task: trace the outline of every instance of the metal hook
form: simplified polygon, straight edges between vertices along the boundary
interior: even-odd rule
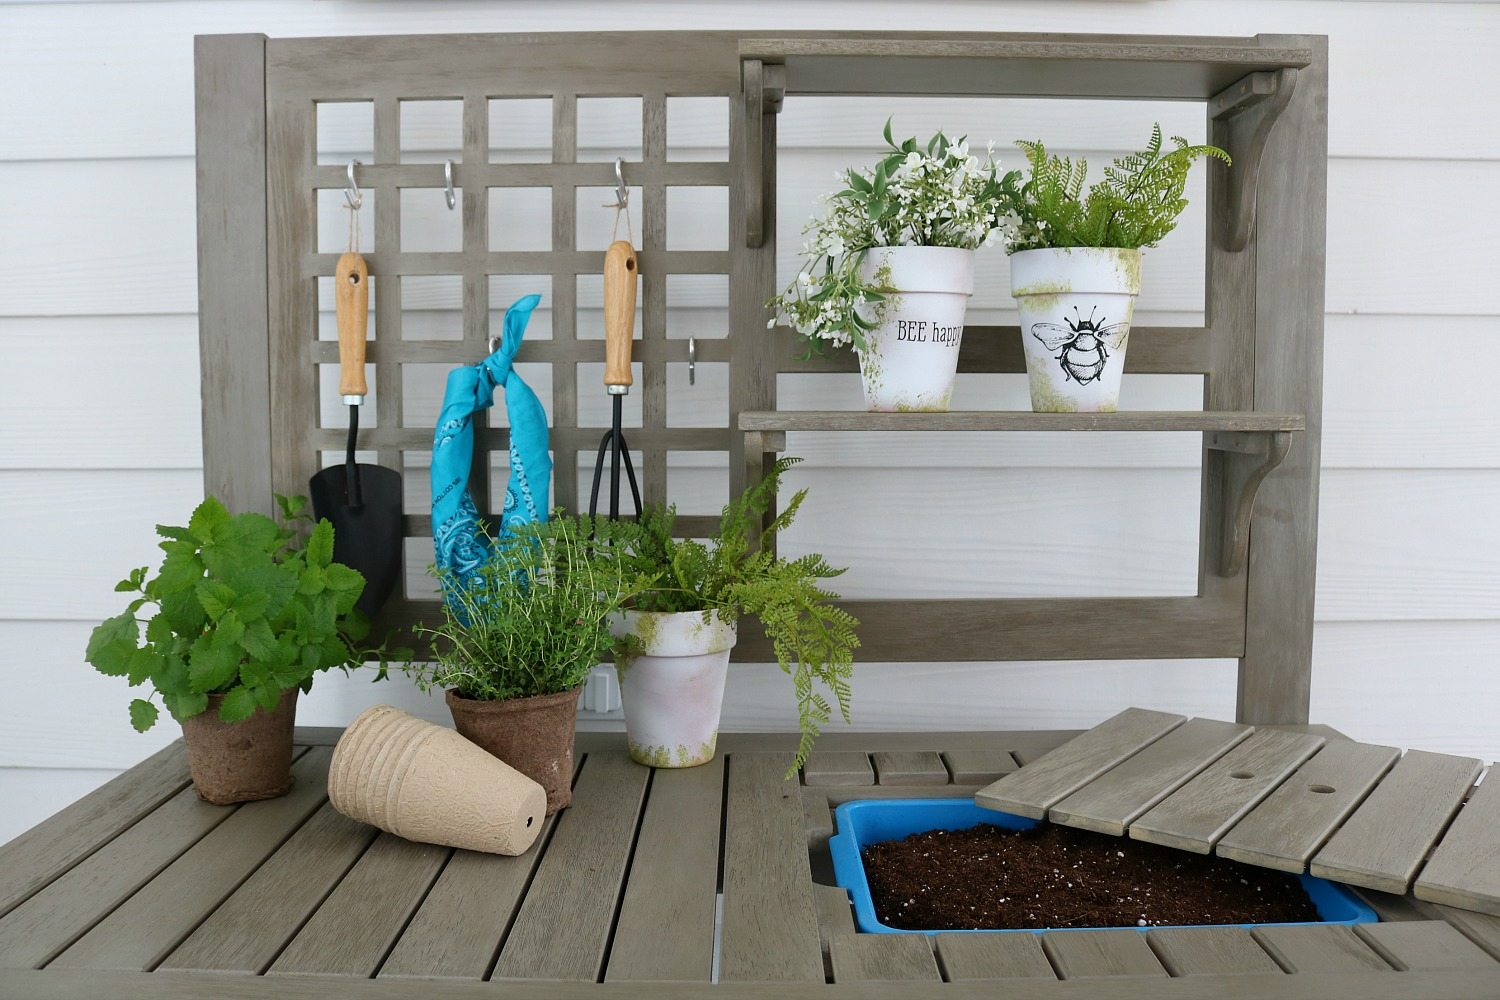
[[[629,191],[623,173],[623,158],[617,157],[614,163],[614,168],[616,176],[616,203],[605,207],[612,207],[623,210],[628,208]]]
[[[445,198],[447,206],[449,210],[454,210],[456,205],[456,197],[453,178],[453,162],[450,158],[445,161]]]
[[[346,171],[348,180],[344,195],[349,208],[356,211],[360,210],[362,206],[362,193],[359,188],[355,175],[355,167],[362,165],[360,160],[352,159],[349,163]]]
[[[695,385],[696,365],[696,347],[695,338],[690,336],[688,342],[688,368],[689,382],[690,386]]]

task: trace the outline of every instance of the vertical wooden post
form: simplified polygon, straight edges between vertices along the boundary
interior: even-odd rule
[[[197,222],[202,431],[205,494],[219,497],[232,510],[274,514],[271,453],[267,230],[265,56],[266,36],[258,34],[196,36],[195,49]]]
[[[1259,36],[1263,42],[1311,46],[1316,56],[1310,65],[1298,70],[1294,93],[1271,132],[1262,165],[1256,218],[1254,408],[1306,415],[1306,431],[1296,436],[1286,461],[1263,483],[1251,525],[1245,653],[1240,661],[1237,718],[1254,724],[1296,724],[1308,722],[1314,608],[1321,425],[1327,162],[1327,39],[1322,37]]]

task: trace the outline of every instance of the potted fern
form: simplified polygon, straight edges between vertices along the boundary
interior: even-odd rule
[[[1206,156],[1231,162],[1224,150],[1172,137],[1173,149],[1164,150],[1159,124],[1144,150],[1114,160],[1102,179],[1084,191],[1088,164],[1049,154],[1040,141],[1019,141],[1030,165],[1023,182],[1015,172],[1001,179],[1000,212],[1016,222],[1010,246],[1012,296],[1017,300],[1033,410],[1053,412],[1115,412],[1135,301],[1140,289],[1142,249],[1156,246],[1173,229],[1187,202],[1182,194],[1191,163]]]
[[[888,150],[873,169],[848,169],[843,188],[825,198],[826,211],[805,227],[804,264],[788,287],[769,305],[806,340],[810,353],[851,345],[858,355],[867,408],[872,411],[947,411],[953,386],[968,299],[973,294],[974,248],[995,244],[1005,236],[994,159],[971,155],[966,139],[951,140],[940,131],[924,144],[911,137],[897,144],[888,120],[883,135]]]
[[[387,652],[357,648],[368,628],[352,609],[366,582],[358,571],[332,561],[333,526],[325,519],[306,531],[306,499],[277,496],[284,522],[253,513],[231,514],[218,499],[208,498],[193,511],[187,527],[157,525],[165,557],[155,577],[143,566],[115,586],[117,591],[136,594],[125,611],[94,628],[85,657],[101,674],[126,677],[131,686],[149,685],[147,696],[130,702],[130,721],[139,732],[150,730],[160,716],[156,698],[182,726],[193,783],[198,797],[218,805],[276,797],[289,791],[293,726],[298,692],[309,690],[315,673],[334,667],[349,669]],[[155,609],[148,619],[137,617],[148,607]]]
[[[823,588],[823,581],[841,574],[816,553],[793,559],[778,558],[765,543],[792,522],[807,492],[799,490],[756,539],[754,532],[775,499],[782,474],[799,460],[782,457],[762,480],[724,507],[717,532],[707,543],[675,538],[675,507],[650,506],[636,523],[611,524],[615,546],[638,579],[654,579],[617,618],[615,658],[625,712],[629,752],[636,761],[658,767],[690,767],[708,762],[714,755],[730,652],[737,640],[737,620],[748,614],[758,618],[770,639],[780,668],[793,677],[801,737],[793,770],[802,765],[822,726],[831,719],[832,706],[815,685],[826,687],[848,723],[857,620],[831,603],[838,596]]]
[[[404,668],[424,691],[442,687],[458,732],[545,788],[548,816],[570,803],[573,771],[572,754],[578,701],[585,679],[612,646],[611,616],[648,581],[634,579],[604,530],[596,532],[593,520],[558,513],[545,522],[527,522],[502,539],[491,542],[489,556],[463,584],[452,573],[437,573],[444,592],[441,622],[434,627],[418,626],[415,631],[431,639],[433,662],[409,663]]]

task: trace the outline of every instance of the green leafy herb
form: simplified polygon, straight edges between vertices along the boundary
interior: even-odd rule
[[[1001,214],[1013,217],[1016,233],[1010,251],[1043,248],[1081,247],[1139,248],[1156,246],[1172,230],[1189,201],[1183,197],[1188,171],[1195,160],[1209,156],[1230,164],[1230,156],[1212,145],[1190,145],[1182,137],[1172,137],[1173,149],[1164,152],[1160,125],[1155,125],[1146,149],[1117,159],[1105,169],[1105,178],[1084,190],[1088,164],[1048,153],[1041,141],[1020,141],[1016,144],[1027,154],[1030,170],[1024,182],[1010,174],[999,183]]]
[[[846,723],[849,719],[857,620],[833,604],[838,595],[822,587],[822,582],[842,574],[817,553],[790,559],[778,557],[765,543],[793,521],[808,491],[798,490],[757,537],[755,530],[774,503],[783,474],[800,460],[783,456],[766,477],[724,508],[717,533],[706,542],[676,539],[675,507],[649,506],[638,522],[613,525],[613,535],[632,576],[659,581],[635,597],[634,606],[642,611],[667,612],[716,611],[731,622],[746,614],[758,617],[769,638],[781,669],[792,676],[801,736],[793,770],[801,766],[824,724],[831,720],[832,706],[817,684],[829,691]],[[632,655],[631,643],[625,639],[617,649],[617,656]]]
[[[369,627],[352,608],[365,586],[359,572],[332,562],[333,526],[324,519],[307,533],[306,499],[277,496],[284,523],[255,513],[231,514],[218,499],[208,498],[194,510],[186,527],[157,525],[164,558],[155,578],[145,566],[133,570],[114,590],[137,595],[123,612],[93,629],[85,658],[102,674],[126,677],[132,687],[150,683],[152,694],[130,702],[131,725],[142,733],[154,726],[160,712],[151,699],[157,695],[178,722],[205,711],[211,694],[223,694],[218,716],[227,723],[246,719],[259,707],[271,711],[285,690],[296,687],[308,690],[314,673],[334,667],[349,669],[373,658],[399,657],[406,651],[358,648]],[[156,609],[150,618],[136,617],[148,604]]]
[[[405,668],[423,690],[452,687],[468,699],[503,700],[566,691],[578,687],[612,647],[611,617],[631,598],[653,582],[628,570],[614,542],[615,522],[570,516],[557,510],[547,522],[529,522],[504,539],[493,542],[491,555],[465,587],[449,573],[437,573],[445,594],[442,623],[433,628],[418,626],[417,632],[431,637],[435,662],[408,664]]]

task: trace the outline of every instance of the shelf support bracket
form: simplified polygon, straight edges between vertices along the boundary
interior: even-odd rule
[[[1251,520],[1257,493],[1265,477],[1284,460],[1290,448],[1292,433],[1284,431],[1265,434],[1254,434],[1239,432],[1214,432],[1206,435],[1206,446],[1208,450],[1222,453],[1224,493],[1224,516],[1220,546],[1219,575],[1232,578],[1243,571],[1247,561]]]
[[[1295,87],[1297,69],[1288,67],[1279,70],[1252,72],[1208,100],[1208,117],[1217,126],[1218,142],[1234,158],[1218,209],[1227,224],[1220,227],[1225,250],[1238,253],[1248,245],[1255,232],[1256,200],[1261,164],[1271,129],[1289,103]]]
[[[744,183],[746,222],[746,247],[758,248],[764,245],[768,228],[768,215],[772,200],[766,179],[775,175],[769,166],[776,154],[774,144],[766,140],[773,124],[767,117],[780,113],[785,93],[785,66],[748,58],[741,63],[746,152],[744,163]]]

